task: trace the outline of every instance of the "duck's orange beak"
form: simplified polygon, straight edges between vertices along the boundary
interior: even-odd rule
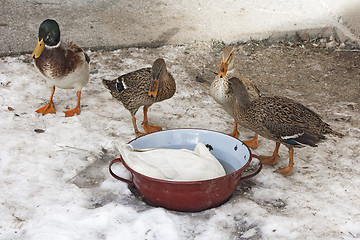
[[[155,80],[150,84],[150,88],[148,92],[148,95],[151,97],[156,97],[159,89],[159,80],[157,80],[159,79]]]
[[[40,57],[40,56],[42,53],[45,47],[45,44],[42,38],[41,40],[39,39],[37,44],[32,54],[32,56],[34,59]]]
[[[224,62],[222,61],[219,71],[218,76],[219,74],[220,79],[221,78],[225,77],[228,69],[228,62],[226,61]]]

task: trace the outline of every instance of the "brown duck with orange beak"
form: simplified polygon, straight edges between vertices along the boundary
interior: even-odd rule
[[[239,124],[251,130],[255,131],[265,138],[272,140],[276,142],[275,149],[272,156],[257,156],[263,164],[271,165],[275,165],[277,161],[280,144],[285,145],[289,150],[289,162],[288,166],[280,168],[275,171],[285,176],[290,175],[293,169],[294,148],[298,148],[307,146],[316,147],[318,143],[325,140],[325,135],[330,134],[340,137],[344,135],[331,129],[330,125],[325,123],[318,114],[299,103],[287,98],[279,96],[273,96],[261,97],[254,100],[251,100],[248,90],[245,85],[240,79],[234,77],[229,80],[229,86],[236,99],[233,106],[233,111],[234,117]]]
[[[161,126],[157,126],[148,124],[147,112],[149,107],[154,103],[163,101],[172,97],[176,90],[176,84],[172,75],[168,71],[164,59],[158,58],[153,64],[152,68],[143,68],[123,75],[113,80],[103,80],[103,84],[110,92],[113,97],[122,103],[125,108],[130,112],[135,133],[137,137],[150,133],[162,130]],[[135,114],[142,105],[143,107],[144,119],[142,123],[144,126],[145,133],[139,131],[137,127]]]
[[[233,117],[233,106],[236,99],[232,91],[229,86],[229,79],[233,77],[237,77],[244,84],[248,91],[251,100],[254,100],[260,97],[260,92],[254,83],[250,80],[246,78],[240,76],[236,69],[234,65],[235,54],[232,46],[226,46],[223,51],[221,58],[221,65],[218,74],[212,83],[210,87],[210,94],[214,99],[215,101],[219,103],[228,114]],[[253,139],[247,141],[243,141],[246,145],[252,148],[258,148],[258,136],[256,132]],[[238,138],[239,133],[237,127],[237,122],[234,117],[234,131],[228,135]]]
[[[90,59],[86,53],[79,46],[72,42],[60,42],[60,31],[58,23],[54,20],[48,19],[41,23],[39,30],[39,34],[38,43],[32,55],[36,69],[42,74],[51,90],[51,95],[47,104],[43,107],[37,110],[36,112],[44,114],[55,113],[53,98],[55,91],[55,86],[64,89],[75,89],[77,92],[77,104],[75,108],[65,112],[65,117],[70,117],[80,113],[80,100],[82,88],[88,83],[90,75],[89,70],[89,65]]]

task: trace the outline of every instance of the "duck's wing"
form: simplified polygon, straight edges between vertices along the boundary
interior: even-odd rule
[[[251,100],[257,99],[261,94],[260,90],[258,88],[255,84],[254,82],[253,82],[249,79],[241,76],[237,76],[237,77],[244,85],[249,95]]]
[[[74,42],[69,42],[65,44],[67,45],[66,46],[67,50],[72,52],[84,58],[88,64],[90,62],[90,58],[81,47],[80,47]]]
[[[284,143],[296,146],[306,145],[315,146],[320,140],[326,138],[316,128],[322,124],[324,124],[318,115],[306,107],[287,98],[275,97],[267,97],[255,102],[259,103],[261,111],[257,111],[259,121],[267,130],[269,134],[270,134],[278,140]]]
[[[118,79],[120,81],[125,85],[125,88],[136,88],[140,85],[145,85],[145,83],[148,85],[151,79],[151,68],[144,68],[137,70],[120,76]]]
[[[148,85],[147,82],[148,84],[150,78],[151,68],[144,68],[119,76],[118,78],[111,80],[107,80],[103,79],[103,84],[106,88],[110,90],[111,94],[116,98],[119,98],[121,92],[126,95],[127,94],[129,98],[136,96],[139,92],[147,90],[145,89]],[[127,90],[125,91],[123,93],[123,90]]]

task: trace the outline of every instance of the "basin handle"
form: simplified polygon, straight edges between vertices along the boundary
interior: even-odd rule
[[[253,173],[246,176],[240,178],[240,181],[245,180],[246,180],[253,177],[259,173],[260,173],[261,169],[262,171],[262,166],[263,166],[261,161],[258,162],[260,163],[258,169],[254,172]],[[250,154],[253,155],[251,156],[257,158],[258,160],[258,156],[254,154]]]
[[[131,180],[125,179],[121,177],[120,177],[113,172],[111,168],[114,163],[121,162],[122,164],[121,158],[117,158],[113,160],[112,160],[109,166],[109,171],[112,176],[116,179],[126,183],[130,185],[134,185],[134,184]]]

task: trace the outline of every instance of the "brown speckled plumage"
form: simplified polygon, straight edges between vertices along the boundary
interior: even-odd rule
[[[340,136],[342,134],[333,131],[327,123],[323,122],[318,114],[302,105],[288,98],[276,96],[263,97],[253,100],[251,100],[244,84],[238,78],[233,78],[229,80],[231,90],[236,98],[233,110],[236,121],[241,125],[260,134],[260,135],[269,139],[285,145],[289,148],[289,152],[293,153],[293,147],[301,147],[307,145],[314,147],[322,140],[325,139],[325,134],[332,134]],[[277,147],[273,157],[271,164],[275,164],[277,155],[278,147]],[[284,175],[290,174],[292,167],[292,154],[291,157],[291,169],[286,169]]]
[[[250,80],[244,77],[240,76],[235,67],[235,55],[234,50],[232,46],[226,46],[223,51],[221,58],[221,64],[218,75],[215,78],[211,84],[210,89],[210,94],[217,103],[219,103],[228,114],[233,117],[233,106],[236,100],[234,95],[229,86],[229,80],[233,77],[237,77],[243,84],[247,90],[247,91],[251,100],[259,98],[261,94],[259,90],[255,84]],[[245,144],[255,149],[258,145],[257,135],[256,132],[253,139],[248,141],[244,141]],[[238,133],[236,120],[234,117],[234,131],[230,135],[238,138]]]
[[[143,68],[133,72],[123,75],[112,81],[103,80],[104,86],[109,89],[112,96],[118,100],[122,102],[125,108],[130,111],[131,115],[135,115],[138,110],[141,106],[147,106],[149,107],[153,104],[171,98],[174,94],[176,90],[175,82],[171,74],[169,73],[170,82],[159,81],[159,91],[156,97],[149,96],[148,91],[152,80],[151,73],[152,73],[151,68]],[[119,83],[122,82],[125,84],[126,88],[121,91],[116,90],[116,83]]]
[[[143,68],[123,75],[114,80],[103,80],[103,85],[110,90],[111,95],[118,100],[123,103],[124,107],[129,111],[132,117],[134,117],[140,107],[145,106],[144,111],[153,104],[171,98],[174,94],[176,90],[176,84],[174,79],[170,73],[166,69],[165,61],[162,59],[156,59],[152,68]],[[158,91],[156,96],[150,96],[149,89],[155,80],[154,77],[159,79]],[[139,135],[136,125],[134,125],[136,134]]]
[[[324,138],[324,134],[334,133],[327,123],[324,123],[318,115],[306,107],[287,98],[275,96],[271,96],[269,97],[262,97],[253,101],[246,107],[241,107],[238,103],[234,109],[234,115],[240,125],[257,132],[261,135],[272,140],[281,142],[286,145],[303,146],[295,144],[296,140],[302,140],[302,142],[298,142],[298,144],[306,144],[315,147],[317,142]],[[308,139],[298,139],[294,137],[295,142],[292,144],[288,143],[289,139],[284,139],[284,137],[295,136],[300,136],[304,134],[308,135]]]

